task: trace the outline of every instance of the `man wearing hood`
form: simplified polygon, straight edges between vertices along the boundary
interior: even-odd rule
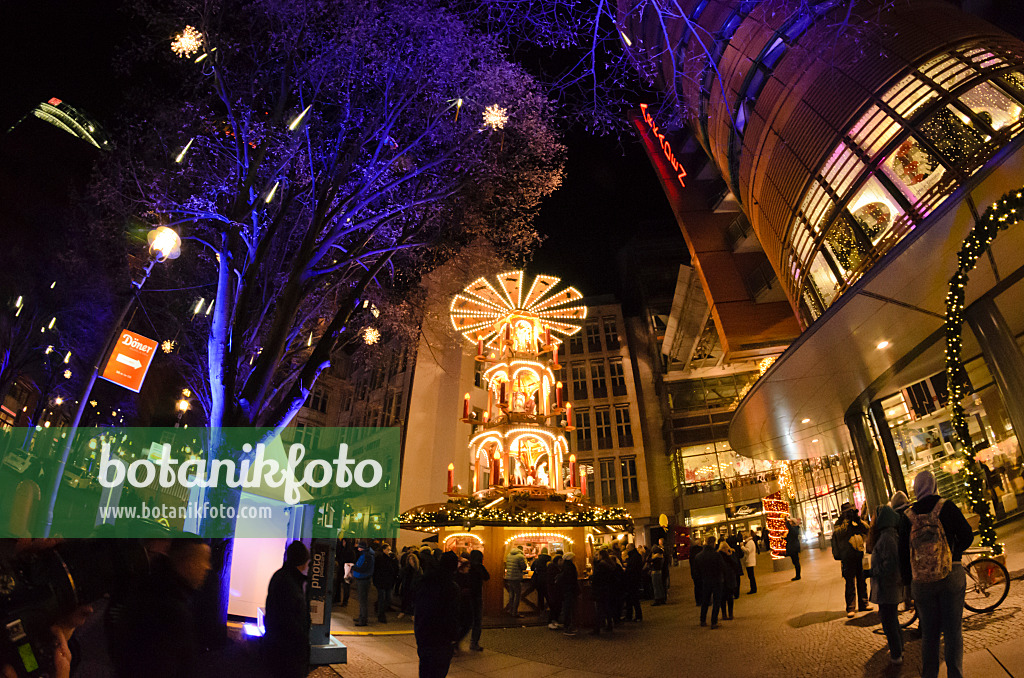
[[[930,471],[922,471],[914,479],[914,493],[916,501],[904,510],[899,527],[899,555],[903,582],[910,582],[912,595],[919,613],[922,638],[922,678],[934,678],[938,675],[940,636],[944,637],[947,674],[950,678],[962,678],[963,649],[962,622],[966,582],[961,560],[962,554],[974,542],[972,529],[956,504],[938,497],[936,479]]]

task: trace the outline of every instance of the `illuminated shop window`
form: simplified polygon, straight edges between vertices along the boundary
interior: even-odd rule
[[[825,255],[819,251],[811,264],[809,274],[809,278],[815,289],[822,305],[827,308],[831,304],[838,294],[839,283],[835,275],[825,259]]]
[[[912,203],[916,203],[944,176],[945,169],[934,155],[922,146],[918,140],[912,137],[903,141],[897,149],[881,166],[883,171]]]
[[[1024,109],[1004,91],[990,82],[983,82],[961,96],[960,101],[970,109],[982,122],[995,131],[1018,128],[1021,122]]]
[[[902,130],[902,126],[886,112],[874,104],[852,128],[849,134],[854,143],[870,157],[874,157],[885,146]]]
[[[971,118],[951,105],[947,106],[936,111],[919,125],[919,131],[952,166],[962,168],[971,168],[980,166],[982,157],[987,155],[986,141],[990,140],[989,136],[974,127]]]
[[[879,243],[882,239],[891,229],[894,222],[904,211],[897,201],[876,177],[871,176],[867,180],[850,200],[847,205],[847,210],[873,245]]]
[[[850,273],[860,268],[867,258],[870,251],[870,245],[865,242],[863,234],[854,221],[844,216],[835,221],[826,236],[825,245],[832,261],[839,266],[845,278],[848,278]]]

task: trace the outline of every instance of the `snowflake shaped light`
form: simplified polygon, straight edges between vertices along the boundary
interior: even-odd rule
[[[515,318],[529,320],[539,333],[546,327],[554,335],[570,336],[580,331],[587,314],[587,307],[579,303],[584,296],[572,286],[558,290],[560,278],[548,275],[536,275],[528,287],[525,271],[509,271],[496,276],[496,285],[484,277],[479,278],[454,297],[450,306],[450,317],[454,328],[473,344],[482,339],[488,346],[498,347],[498,333]],[[552,335],[552,342],[560,344],[561,338]]]
[[[65,379],[70,379],[72,375],[72,370],[68,369],[64,371],[63,375]]]
[[[175,348],[175,342],[172,340],[164,340],[161,345],[163,351],[168,354],[172,352]]]
[[[378,343],[381,337],[379,330],[373,327],[366,327],[363,333],[364,342],[368,345],[372,345]]]
[[[485,109],[483,113],[483,125],[494,130],[502,129],[508,121],[507,109],[499,107],[497,104],[492,104]]]
[[[191,25],[187,25],[184,30],[175,36],[171,43],[171,50],[180,58],[188,58],[199,52],[203,45],[203,38],[201,33]]]

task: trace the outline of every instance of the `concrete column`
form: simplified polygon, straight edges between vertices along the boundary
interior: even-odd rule
[[[888,502],[888,498],[879,457],[870,434],[864,410],[858,406],[854,406],[846,415],[845,422],[850,433],[857,461],[860,468],[867,503],[872,512],[880,505]]]
[[[870,407],[870,412],[887,460],[893,485],[896,490],[907,493],[907,487],[903,469],[899,459],[898,454],[892,434],[885,417],[885,412],[880,401],[873,401]]]
[[[1006,411],[1016,434],[1020,436],[1024,435],[1024,358],[1004,318],[992,298],[986,298],[974,303],[965,310],[965,319],[978,340],[986,364],[996,383]]]

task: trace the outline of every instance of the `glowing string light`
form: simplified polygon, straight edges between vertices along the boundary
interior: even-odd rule
[[[507,109],[499,107],[497,104],[492,104],[485,109],[483,113],[483,125],[494,130],[503,129],[508,120]]]

